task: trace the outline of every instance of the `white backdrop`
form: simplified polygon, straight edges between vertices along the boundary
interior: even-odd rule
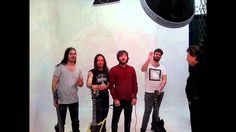
[[[147,16],[142,8],[139,0],[122,0],[118,3],[100,6],[92,6],[93,0],[30,0],[30,132],[53,132],[56,121],[56,111],[53,105],[51,89],[51,83],[54,66],[62,60],[65,49],[71,46],[76,48],[78,53],[77,65],[82,69],[85,82],[88,70],[93,68],[93,59],[96,54],[101,53],[106,57],[109,68],[117,64],[116,55],[118,50],[123,49],[129,52],[129,64],[135,67],[138,79],[138,104],[133,108],[132,128],[132,132],[140,130],[144,108],[144,73],[140,71],[142,64],[146,61],[149,52],[157,48],[162,48],[164,52],[161,62],[167,68],[167,84],[165,88],[165,93],[160,111],[160,116],[164,119],[166,128],[168,132],[190,132],[189,112],[185,92],[186,79],[188,75],[188,65],[186,59],[186,50],[188,46],[188,25],[181,28],[172,29],[160,26],[153,21]],[[80,124],[81,132],[86,132],[88,126],[91,121],[92,105],[90,93],[85,84],[82,89],[79,90],[78,94],[80,98],[79,111]],[[110,109],[107,121],[108,132],[110,132],[111,123],[112,109]],[[69,113],[67,113],[66,132],[71,131],[71,127]],[[119,124],[119,131],[123,132],[123,112]],[[111,97],[109,102],[112,103]],[[148,128],[150,129],[150,122]]]

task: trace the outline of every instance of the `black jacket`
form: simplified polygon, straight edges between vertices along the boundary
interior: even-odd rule
[[[188,101],[191,101],[189,102],[200,100],[198,99],[202,98],[202,95],[204,91],[207,87],[207,71],[205,66],[203,65],[201,65],[198,63],[196,64],[192,67],[190,67],[189,72],[189,76],[187,80],[186,88],[185,89]]]

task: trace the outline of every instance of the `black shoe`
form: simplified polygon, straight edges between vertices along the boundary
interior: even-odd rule
[[[56,125],[54,126],[55,132],[59,132],[59,127]],[[62,128],[63,130],[62,131],[64,132],[64,127]]]
[[[151,128],[152,131],[155,132],[156,132],[156,128],[157,130],[156,126],[152,125]]]
[[[157,122],[157,125],[152,124],[151,129],[153,132],[166,132],[165,128],[164,127],[164,122],[162,118],[161,120]]]
[[[158,128],[159,128],[158,132],[166,132],[165,128],[164,127],[164,122],[162,118],[158,123]]]
[[[146,129],[141,128],[140,131],[141,132],[146,132]]]
[[[59,129],[57,125],[54,126],[55,132],[59,132]]]

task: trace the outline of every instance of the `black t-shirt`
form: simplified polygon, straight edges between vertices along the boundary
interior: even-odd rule
[[[99,85],[103,83],[107,85],[109,81],[109,72],[104,70],[100,71],[100,70],[91,69],[93,70],[89,70],[93,73],[92,84],[93,85]],[[98,97],[105,96],[103,95],[107,95],[109,94],[108,89],[104,89],[106,90],[99,91],[99,93]]]

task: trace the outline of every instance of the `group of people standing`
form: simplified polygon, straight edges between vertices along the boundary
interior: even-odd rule
[[[97,54],[94,59],[94,67],[88,71],[86,85],[91,91],[95,91],[98,93],[96,97],[96,121],[97,123],[105,121],[103,125],[102,129],[92,130],[95,132],[107,132],[106,124],[105,120],[108,114],[109,108],[109,90],[113,100],[113,110],[111,126],[111,132],[118,132],[118,124],[122,110],[124,110],[124,132],[130,132],[132,113],[133,107],[137,102],[137,98],[138,88],[136,72],[134,67],[127,64],[129,59],[128,51],[120,50],[117,53],[118,64],[109,69],[105,57],[101,54]],[[60,119],[55,127],[56,132],[64,132],[64,128],[67,110],[67,108],[69,109],[72,126],[72,132],[80,132],[79,128],[79,98],[77,94],[78,90],[78,87],[82,88],[84,84],[84,81],[81,69],[76,64],[76,48],[70,47],[65,50],[63,61],[56,65],[53,75],[52,84],[52,91],[54,99],[53,105],[57,108]],[[141,132],[145,132],[148,124],[151,111],[153,110],[151,128],[155,132],[165,132],[163,121],[159,116],[159,109],[164,93],[164,88],[167,82],[167,76],[165,67],[159,63],[164,52],[159,48],[149,53],[148,58],[140,70],[145,73],[145,95],[144,93],[145,108],[143,116],[142,125],[140,129]],[[192,75],[190,71],[190,78],[187,82],[186,89],[187,96],[189,100],[190,112],[194,111],[194,114],[190,114],[192,126],[197,126],[195,119],[198,112],[193,110],[192,106],[196,107],[196,100],[200,100],[200,92],[197,90],[200,85],[196,84],[197,86],[193,82],[198,76]],[[194,63],[193,66],[199,62],[198,56],[194,54],[191,47],[186,51],[188,52],[187,59],[190,65],[190,61]],[[62,131],[59,130],[61,124]],[[191,132],[200,132],[194,130]],[[191,90],[193,86],[195,90]],[[196,90],[198,93],[194,93]],[[163,126],[160,126],[161,122]]]

